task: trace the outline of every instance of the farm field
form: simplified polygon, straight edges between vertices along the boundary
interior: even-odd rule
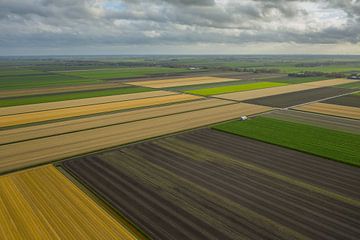
[[[357,227],[357,220],[360,216],[359,185],[355,184],[360,180],[360,175],[356,168],[284,148],[209,129],[204,129],[187,133],[146,142],[62,162],[62,166],[71,173],[74,177],[94,191],[153,239],[331,239],[354,239],[360,232]]]
[[[120,68],[99,69],[89,70],[85,70],[63,71],[58,71],[55,73],[60,73],[64,75],[71,76],[93,79],[120,79],[125,78],[144,77],[150,75],[166,74],[181,73],[190,72],[190,70],[183,68],[179,68],[157,67],[138,67],[134,68],[126,67]]]
[[[93,90],[65,93],[47,94],[43,95],[29,96],[20,97],[6,98],[0,99],[0,107],[5,107],[21,105],[25,105],[41,103],[52,102],[89,98],[114,95],[127,94],[135,93],[153,91],[149,88],[139,87],[122,87],[120,88],[116,88],[101,90]]]
[[[245,122],[237,121],[233,121],[215,126],[215,129],[226,132],[251,138],[302,151],[328,158],[334,160],[357,166],[360,166],[360,161],[359,157],[360,151],[358,147],[360,144],[360,135],[343,132],[315,126],[263,117],[258,117]]]
[[[148,108],[117,113],[84,118],[38,125],[7,130],[0,131],[1,138],[0,139],[0,145],[27,140],[45,137],[91,129],[97,128],[129,122],[147,119],[179,113],[193,111],[208,108],[233,104],[233,102],[217,99],[205,99],[203,100],[186,102],[157,107]]]
[[[259,106],[243,103],[237,103],[224,106],[215,107],[196,111],[176,114],[116,125],[60,135],[37,139],[0,146],[0,172],[7,172],[65,158],[100,150],[107,148],[173,133],[200,127],[232,119],[238,118],[245,115],[251,115],[272,110],[269,107]]]
[[[179,102],[194,100],[201,98],[196,96],[183,94],[179,94],[177,95],[163,96],[143,99],[139,99],[128,101],[113,102],[98,104],[77,107],[73,107],[43,111],[39,115],[39,112],[34,112],[12,115],[0,116],[0,127],[6,127],[25,124],[49,121],[54,120],[83,116],[96,114],[110,112],[153,106],[157,105],[174,103]]]
[[[50,165],[4,176],[0,176],[0,239],[90,239],[94,238],[101,239],[139,239],[140,234],[131,229],[102,208],[101,204],[88,196],[55,168]]]
[[[255,83],[242,84],[238,85],[225,86],[210,88],[206,88],[194,90],[189,90],[184,92],[186,93],[200,95],[204,96],[208,96],[221,94],[235,92],[246,91],[260,89],[275,87],[283,86],[288,85],[284,83],[268,82],[257,82]]]
[[[121,83],[112,83],[111,82],[107,83],[91,84],[85,85],[87,84],[81,85],[71,86],[55,87],[51,87],[37,88],[21,90],[10,90],[8,91],[4,90],[0,90],[0,99],[2,98],[23,97],[25,96],[40,95],[50,94],[61,93],[73,92],[86,91],[115,88],[124,87],[125,85]]]
[[[360,108],[354,107],[344,106],[335,104],[321,103],[313,103],[293,108],[297,110],[304,111],[318,113],[336,116],[349,118],[356,119],[360,119]]]
[[[348,132],[351,133],[360,134],[360,121],[358,120],[345,118],[319,114],[308,112],[289,110],[280,110],[276,111],[273,111],[263,116],[271,118],[287,121],[306,124],[317,126],[330,129]]]
[[[235,79],[218,77],[205,76],[203,77],[179,78],[176,78],[164,80],[160,80],[140,81],[128,82],[128,84],[145,87],[156,88],[167,88],[180,86],[195,85],[204,84],[215,83],[228,82],[235,81],[239,81],[239,79]]]
[[[72,76],[69,76],[57,74],[41,74],[37,75],[9,76],[4,76],[0,77],[0,90],[14,90],[34,88],[48,87],[59,86],[68,86],[84,84],[96,84],[102,81],[95,79],[89,79]]]
[[[323,87],[319,88],[294,92],[259,98],[244,101],[248,103],[263,105],[274,107],[284,108],[293,106],[310,102],[321,100],[327,98],[332,97],[343,94],[348,94],[354,91],[351,89],[346,89],[330,87]]]
[[[353,95],[348,95],[335,98],[329,99],[325,101],[322,102],[324,103],[335,104],[340,105],[352,107],[355,107],[360,108],[360,95],[352,94]]]
[[[231,93],[216,95],[216,97],[226,99],[240,101],[270,96],[288,93],[319,88],[324,87],[328,87],[346,83],[350,82],[352,80],[342,79],[334,79],[330,80],[324,80],[316,82],[304,83],[277,87],[271,88],[254,90],[250,91]]]
[[[166,91],[153,91],[151,92],[137,93],[129,94],[125,94],[112,96],[108,96],[92,98],[71,100],[65,101],[47,103],[43,103],[21,106],[17,106],[7,107],[1,108],[0,115],[1,116],[19,114],[34,112],[39,111],[43,111],[59,109],[74,107],[85,106],[99,104],[131,100],[142,99],[156,97],[166,96],[173,95],[177,94],[177,93]]]

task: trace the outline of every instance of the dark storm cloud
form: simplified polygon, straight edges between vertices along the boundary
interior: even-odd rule
[[[343,1],[329,0],[309,1],[305,0],[295,1],[275,0],[271,1],[255,0],[124,0],[0,0],[0,38],[1,48],[32,47],[52,47],[112,45],[155,44],[153,45],[171,44],[215,43],[228,44],[287,42],[320,44],[335,43],[360,43],[360,1],[348,0]]]

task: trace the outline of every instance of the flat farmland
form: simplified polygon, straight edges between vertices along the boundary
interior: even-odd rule
[[[243,103],[233,104],[195,111],[176,114],[133,122],[83,131],[37,139],[0,146],[0,172],[7,172],[65,158],[116,146],[155,137],[178,132],[237,118],[244,115],[251,115],[272,110],[269,107],[259,106]]]
[[[217,99],[203,99],[203,100],[174,104],[166,106],[155,107],[129,111],[130,112],[124,112],[97,116],[78,119],[45,124],[0,131],[0,145],[5,144],[50,136],[80,131],[124,123],[168,115],[184,112],[193,111],[208,108],[233,104],[233,102]]]
[[[219,87],[207,88],[192,90],[185,91],[185,93],[195,94],[197,95],[208,96],[221,94],[234,92],[247,91],[251,90],[269,88],[273,87],[277,87],[286,85],[288,85],[284,83],[268,82],[256,82],[254,83],[242,84],[238,85],[224,86]]]
[[[276,95],[295,92],[306,90],[315,89],[317,88],[333,86],[350,82],[354,82],[352,80],[342,79],[333,79],[331,80],[324,80],[315,82],[296,84],[271,88],[254,90],[250,91],[231,93],[216,95],[216,97],[232,100],[240,101],[258,98]]]
[[[204,129],[174,136],[146,142],[62,162],[62,166],[74,176],[116,209],[153,239],[355,239],[360,233],[358,222],[360,215],[359,187],[360,175],[356,168],[280,147],[208,129]]]
[[[245,102],[249,103],[262,105],[274,107],[284,108],[315,101],[339,95],[353,92],[353,89],[346,89],[330,87],[323,87],[319,88],[294,92],[290,93],[281,94],[259,98],[247,100]]]
[[[327,115],[318,114],[309,112],[298,111],[292,110],[279,110],[277,111],[273,111],[265,115],[264,116],[281,120],[300,123],[312,125],[346,132],[360,134],[360,121],[358,120],[339,117]]]
[[[142,77],[154,75],[172,74],[177,73],[181,73],[190,72],[190,70],[183,68],[179,68],[157,67],[123,67],[121,68],[98,69],[88,70],[61,71],[55,72],[65,75],[69,76],[85,78],[94,79],[118,79],[127,78]]]
[[[245,121],[235,121],[229,122],[215,126],[214,128],[221,131],[247,137],[266,142],[317,155],[337,161],[357,166],[360,166],[360,161],[359,157],[360,153],[360,148],[357,147],[360,145],[360,135],[319,127],[311,125],[263,117],[258,117]]]
[[[90,98],[115,95],[136,93],[153,91],[153,89],[141,87],[123,87],[125,86],[119,88],[92,90],[74,92],[66,93],[44,94],[45,95],[27,96],[20,97],[4,98],[0,99],[0,107],[6,107],[13,106],[34,104],[50,102],[54,102],[70,100]]]
[[[185,101],[197,100],[201,97],[191,95],[181,94],[176,95],[164,96],[151,98],[141,99],[126,101],[114,102],[99,104],[84,106],[68,108],[51,110],[39,112],[35,112],[20,114],[4,116],[0,116],[0,127],[6,127],[25,124],[56,120],[89,115],[103,113],[125,110],[143,107],[154,106],[163,104],[167,104]]]
[[[139,233],[135,232],[102,208],[98,202],[88,196],[55,168],[51,164],[40,168],[37,168],[0,177],[0,238],[3,239],[138,239]]]
[[[352,94],[354,95],[349,95],[343,96],[336,98],[330,99],[322,102],[326,103],[341,105],[345,106],[354,107],[360,108],[360,95]]]
[[[92,98],[71,100],[65,101],[46,103],[42,103],[29,105],[25,106],[17,106],[0,108],[0,116],[11,115],[26,113],[40,111],[44,111],[58,109],[91,105],[122,101],[140,99],[172,95],[177,93],[166,91],[154,91],[152,92],[138,93],[117,95],[113,96],[108,96]]]
[[[126,83],[128,84],[145,87],[156,88],[167,88],[180,86],[197,85],[202,84],[217,83],[235,81],[239,81],[239,79],[234,79],[218,77],[204,76],[206,77],[200,77],[182,78],[178,78],[159,80],[142,81],[128,82]]]
[[[354,107],[344,106],[335,104],[321,103],[313,103],[309,104],[300,106],[293,108],[296,110],[311,112],[342,117],[350,118],[355,119],[360,119],[360,108]]]
[[[125,85],[121,83],[99,83],[95,84],[88,84],[72,86],[47,87],[41,88],[24,89],[20,90],[0,90],[0,98],[20,97],[36,95],[48,94],[61,93],[69,92],[84,91],[93,90],[106,89],[124,87]]]

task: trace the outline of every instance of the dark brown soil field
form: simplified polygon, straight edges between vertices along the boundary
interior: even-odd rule
[[[355,133],[360,134],[360,121],[355,119],[351,119],[333,116],[300,111],[288,110],[276,110],[278,111],[273,111],[266,115],[266,117],[295,122],[299,123],[303,123],[317,126],[351,133]]]
[[[271,96],[253,99],[244,101],[244,102],[261,105],[284,108],[293,106],[305,103],[319,100],[330,97],[347,93],[350,93],[354,91],[353,89],[343,89],[331,87],[323,87],[321,88],[306,90],[302,91]]]
[[[327,103],[341,105],[353,107],[357,107],[360,108],[360,96],[356,95],[345,95],[347,96],[343,96],[336,98],[330,99],[322,102]]]
[[[359,225],[360,213],[360,173],[358,168],[353,167],[295,151],[237,136],[207,129],[203,129],[174,136],[127,146],[122,148],[70,160],[63,162],[63,167],[110,204],[153,239],[357,239],[360,233]]]

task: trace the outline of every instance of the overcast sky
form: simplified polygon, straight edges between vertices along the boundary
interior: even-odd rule
[[[260,0],[0,0],[0,55],[38,55],[67,54],[277,54],[318,54],[360,54],[360,0],[315,0],[311,1],[281,0],[266,1]]]

